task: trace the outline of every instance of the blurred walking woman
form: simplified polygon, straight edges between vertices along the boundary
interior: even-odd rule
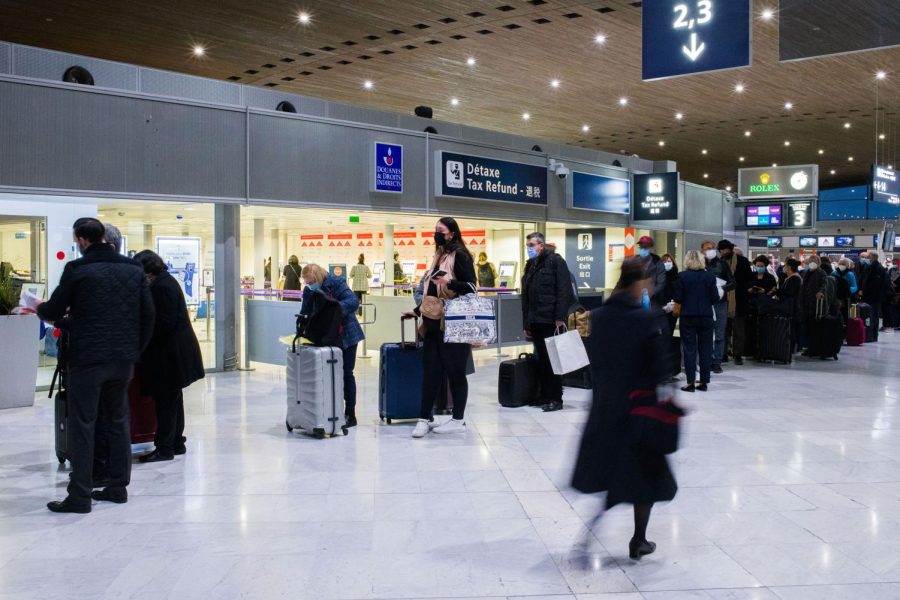
[[[681,323],[680,330],[687,385],[681,388],[685,392],[707,391],[711,371],[714,330],[714,307],[720,300],[715,274],[707,270],[704,258],[698,251],[690,251],[685,255],[684,270],[679,275],[675,287],[675,301],[681,305]],[[699,352],[700,383],[696,386],[696,375]]]
[[[645,537],[653,503],[673,499],[678,488],[665,455],[646,447],[633,444],[628,431],[632,392],[639,390],[654,390],[659,383],[668,378],[666,366],[659,358],[664,355],[660,332],[659,314],[642,308],[642,292],[654,284],[646,278],[643,265],[639,259],[627,259],[623,264],[620,279],[608,302],[592,312],[592,334],[588,341],[594,385],[592,408],[584,431],[573,477],[573,487],[585,493],[607,492],[606,509],[621,503],[634,504],[634,533],[629,545],[629,555],[635,559],[653,552],[656,546]]]
[[[175,454],[185,454],[183,388],[204,377],[205,372],[200,347],[192,327],[181,287],[174,277],[170,275],[162,258],[151,250],[143,250],[134,257],[142,266],[150,281],[150,289],[156,312],[156,318],[152,338],[141,357],[139,366],[143,392],[153,397],[157,416],[157,430],[155,436],[155,451],[140,458],[141,462],[152,462],[172,460]]]
[[[421,315],[423,319],[424,342],[422,400],[419,420],[412,434],[413,438],[421,438],[431,431],[435,433],[453,433],[465,431],[464,414],[468,392],[466,369],[471,353],[470,344],[444,343],[442,322],[443,306],[441,300],[475,292],[476,276],[472,257],[465,245],[458,223],[452,217],[443,217],[436,223],[434,237],[436,250],[431,267],[424,275],[424,297],[415,310],[403,313],[407,317]],[[453,414],[451,419],[437,426],[433,426],[433,405],[446,376],[453,399]]]

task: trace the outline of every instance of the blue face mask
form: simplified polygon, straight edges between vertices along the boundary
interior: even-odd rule
[[[756,272],[757,270],[757,273],[763,274],[767,272],[767,271],[766,267],[757,267]]]
[[[863,258],[859,260],[862,264],[867,266],[871,264],[871,260],[867,258]]]
[[[309,283],[307,287],[313,292],[321,290],[321,284],[319,283]]]
[[[640,248],[638,251],[638,255],[643,258],[649,257],[650,253],[650,250],[645,248]]]
[[[671,271],[673,267],[673,263],[669,262],[665,262],[663,263],[665,271]]]
[[[527,246],[526,249],[527,255],[529,259],[533,259],[537,258],[538,254],[538,251],[536,247],[531,246]]]

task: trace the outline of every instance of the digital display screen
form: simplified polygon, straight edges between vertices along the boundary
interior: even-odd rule
[[[851,247],[855,246],[855,236],[836,236],[835,239],[835,247]]]
[[[745,222],[747,227],[756,228],[781,228],[783,225],[782,212],[783,206],[779,204],[775,205],[750,205],[745,207]]]
[[[767,248],[782,248],[782,237],[768,237],[767,240]]]
[[[830,236],[818,236],[818,245],[821,247],[834,247],[834,237]]]
[[[818,243],[816,237],[799,237],[799,245],[802,247],[816,247]]]
[[[507,263],[501,263],[498,273],[500,277],[513,277],[515,272],[515,265]]]

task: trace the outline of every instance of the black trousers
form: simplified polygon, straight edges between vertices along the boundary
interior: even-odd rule
[[[157,420],[157,428],[154,440],[155,445],[160,454],[168,456],[173,455],[175,448],[183,445],[184,417],[183,391],[180,389],[157,393],[153,395]]]
[[[680,320],[680,330],[685,373],[687,384],[696,384],[697,366],[699,358],[700,383],[709,383],[712,363],[714,328],[714,320],[710,317],[688,317],[682,316]]]
[[[534,345],[535,353],[539,359],[541,399],[547,402],[561,402],[563,393],[562,386],[562,376],[554,374],[544,341],[555,334],[557,327],[553,324],[531,324],[530,329]]]
[[[882,304],[881,302],[876,303],[870,302],[872,313],[872,331],[873,341],[876,342],[878,341],[879,333]]]
[[[107,464],[110,480],[109,488],[124,488],[130,483],[131,467],[131,442],[127,392],[128,384],[133,374],[133,364],[128,361],[116,361],[87,367],[70,367],[67,381],[70,460],[72,469],[67,490],[70,502],[82,506],[91,504],[96,421],[101,407],[107,421],[108,459]]]
[[[442,385],[446,377],[453,399],[453,419],[463,420],[468,392],[466,369],[470,348],[465,344],[446,344],[443,340],[443,331],[426,331],[423,346],[423,363],[424,375],[423,379],[420,418],[432,420],[435,401],[441,391]]]

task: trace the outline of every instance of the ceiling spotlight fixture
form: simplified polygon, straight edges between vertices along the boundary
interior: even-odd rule
[[[786,102],[784,106],[785,109],[787,110],[791,110],[793,107],[793,103],[791,102]]]
[[[658,144],[660,147],[664,147],[666,144],[666,142],[664,140],[660,140],[658,143]]]
[[[702,155],[706,155],[708,154],[708,150],[706,149],[702,149],[701,152]]]
[[[469,67],[473,67],[475,66],[477,61],[476,60],[474,57],[469,57],[466,62]]]
[[[773,162],[772,167],[778,167],[778,163],[774,163]]]
[[[882,133],[879,135],[879,139],[882,140],[886,139],[886,137],[884,133]]]
[[[727,192],[731,192],[732,191],[732,187],[731,185],[727,185],[725,188],[725,189]]]
[[[628,98],[626,97],[620,97],[619,101],[619,105],[624,107],[625,106],[628,104]]]
[[[204,46],[197,44],[199,45],[194,45],[192,49],[192,52],[195,57],[201,57],[205,56],[206,52],[206,48]]]
[[[703,176],[704,179],[708,179],[709,175],[708,173],[704,173]]]
[[[307,12],[304,11],[299,13],[297,17],[298,22],[303,25],[308,25],[311,21],[311,15]]]
[[[552,79],[550,82],[550,86],[555,89],[560,87],[560,81],[557,79]]]
[[[745,87],[743,83],[738,83],[737,85],[736,83],[734,90],[738,93],[742,93],[745,91]]]
[[[747,130],[744,132],[744,136],[746,137],[750,137],[752,134],[753,133],[749,130]]]
[[[819,155],[824,155],[825,152],[824,149],[819,149],[818,152]]]
[[[886,72],[882,70],[881,70],[876,73],[876,79],[880,80],[884,80],[886,77]]]
[[[831,175],[835,175],[836,174],[836,170],[835,169],[831,169],[830,172]]]
[[[849,122],[845,122],[843,126],[846,130],[847,129],[851,128],[851,123]]]
[[[602,45],[606,43],[607,39],[606,35],[602,34],[603,33],[599,33],[594,37],[594,42],[598,45]]]
[[[739,162],[745,162],[745,157],[741,156],[740,158],[739,156]]]
[[[527,122],[530,118],[530,114],[528,112],[524,112],[522,115],[522,119]]]
[[[584,134],[585,133],[589,132],[590,128],[589,125],[585,124],[583,126],[582,124],[581,130]]]
[[[374,87],[374,83],[370,80],[365,80],[363,84],[364,89],[368,90],[372,90]]]
[[[675,119],[681,121],[684,117],[683,113],[679,112],[675,114]]]
[[[774,10],[770,8],[767,8],[762,11],[761,16],[762,20],[767,21],[769,21],[773,19],[774,15]]]
[[[450,102],[452,106],[458,106],[459,104],[459,99],[455,97],[453,97]]]
[[[791,144],[791,142],[787,140],[783,142],[785,147],[789,147]]]
[[[849,162],[853,162],[854,161],[854,157],[853,156],[849,156],[848,159]]]

